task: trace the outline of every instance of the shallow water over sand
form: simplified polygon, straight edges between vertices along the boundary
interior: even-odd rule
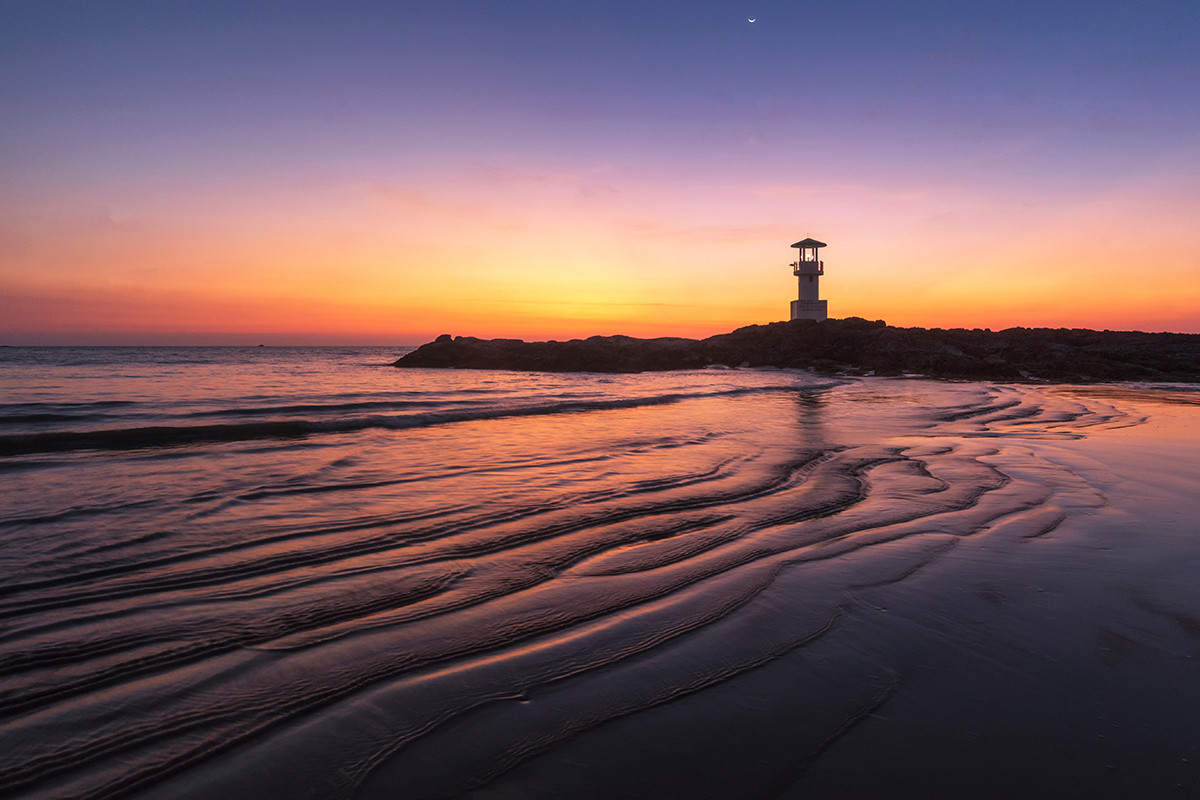
[[[890,797],[902,786],[919,796],[1196,795],[1200,722],[1183,710],[1200,702],[1197,483],[1198,395],[1186,387],[1046,388],[878,379],[837,381],[777,372],[711,371],[638,376],[554,375],[390,370],[355,353],[300,378],[255,378],[262,356],[249,352],[236,369],[212,366],[205,381],[183,369],[169,392],[152,389],[151,366],[128,395],[115,379],[13,399],[0,440],[0,468],[10,489],[0,515],[5,583],[0,592],[0,785],[27,797],[613,797]],[[303,353],[268,366],[303,368]]]

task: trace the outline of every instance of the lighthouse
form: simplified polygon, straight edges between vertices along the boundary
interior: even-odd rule
[[[790,320],[802,319],[827,320],[827,301],[819,299],[819,277],[824,274],[823,263],[818,256],[818,249],[827,245],[812,238],[806,238],[790,246],[799,250],[797,260],[791,264],[794,275],[798,277],[798,299],[791,302]]]

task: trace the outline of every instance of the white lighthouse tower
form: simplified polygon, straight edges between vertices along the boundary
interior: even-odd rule
[[[804,319],[823,320],[827,319],[827,301],[819,299],[819,276],[824,274],[823,263],[818,256],[818,249],[827,245],[812,238],[806,238],[790,246],[799,250],[797,260],[791,264],[794,274],[798,277],[799,291],[797,300],[792,301],[790,319]]]

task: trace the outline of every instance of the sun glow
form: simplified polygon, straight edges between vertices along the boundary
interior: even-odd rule
[[[13,71],[28,80],[3,85],[22,124],[9,131],[0,176],[0,337],[5,343],[118,341],[127,336],[291,336],[294,341],[419,342],[439,333],[555,338],[598,333],[701,336],[786,317],[795,289],[787,244],[809,234],[829,244],[821,289],[833,317],[859,316],[924,327],[1038,325],[1200,331],[1198,152],[1181,130],[1191,123],[1166,100],[1180,83],[1174,71],[1133,60],[1122,68],[1157,89],[1160,106],[1146,106],[1129,86],[1075,74],[1076,87],[1059,97],[1054,80],[1027,83],[1018,70],[983,68],[964,55],[952,76],[941,69],[957,50],[917,34],[909,46],[933,48],[936,59],[896,53],[894,31],[876,32],[831,12],[859,58],[817,41],[822,58],[846,71],[812,86],[784,18],[754,29],[756,62],[721,24],[704,31],[710,54],[698,60],[693,49],[634,48],[626,72],[595,69],[617,39],[555,51],[510,50],[490,24],[447,41],[442,19],[403,29],[412,47],[324,54],[332,71],[318,80],[294,54],[294,28],[270,28],[263,41],[279,62],[227,45],[249,82],[241,90],[190,59],[207,33],[170,28],[187,45],[173,55],[143,52],[140,38],[127,42],[131,63],[175,68],[161,83],[133,78],[125,62],[105,63],[116,28],[52,63],[33,45],[12,50]],[[1138,109],[1079,117],[1087,93]],[[1057,60],[1033,65],[1023,58],[1006,62],[1051,79],[1062,70]],[[1189,39],[1162,53],[1178,60],[1193,52]],[[35,40],[61,21],[24,29]],[[1139,39],[1122,26],[1122,47]]]

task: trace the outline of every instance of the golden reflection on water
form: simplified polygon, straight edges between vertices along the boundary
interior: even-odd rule
[[[1134,430],[1127,427],[1109,433],[1123,438],[1152,439],[1167,439],[1182,445],[1188,442],[1200,443],[1200,391],[1185,389],[1158,388],[1133,385],[1129,386],[1111,384],[1096,386],[1055,387],[1053,393],[1065,396],[1102,399],[1127,408],[1135,415],[1145,418],[1145,424]]]
[[[1200,391],[1194,389],[1155,387],[1131,385],[1107,384],[1094,386],[1070,386],[1054,387],[1053,392],[1057,394],[1086,397],[1093,397],[1156,405],[1200,405]]]

